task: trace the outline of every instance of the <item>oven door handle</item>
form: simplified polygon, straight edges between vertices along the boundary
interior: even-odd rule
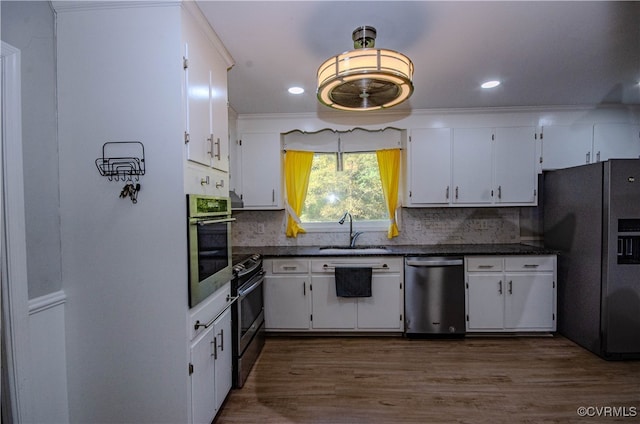
[[[211,224],[220,223],[232,222],[236,220],[236,218],[226,218],[222,219],[213,219],[209,220],[195,219],[190,220],[190,224],[199,225],[201,225],[199,226]]]
[[[238,297],[244,297],[256,289],[264,280],[264,276],[265,272],[261,271],[259,275],[260,277],[256,282],[246,289],[242,290],[238,290]]]

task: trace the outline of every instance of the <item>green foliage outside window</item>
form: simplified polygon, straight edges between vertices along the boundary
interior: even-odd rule
[[[375,152],[366,152],[362,153],[343,153],[343,171],[337,171],[337,153],[315,153],[305,203],[300,219],[304,222],[334,222],[340,219],[345,211],[349,211],[355,220],[387,220],[388,216],[384,201],[377,160]]]

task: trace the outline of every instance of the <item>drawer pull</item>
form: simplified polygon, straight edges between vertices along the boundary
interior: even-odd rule
[[[494,267],[493,265],[479,265],[478,268],[481,269],[490,269]]]
[[[536,268],[540,265],[538,264],[524,264],[524,268]]]
[[[297,268],[297,266],[283,266],[283,270],[288,270],[288,271],[292,270],[296,270]]]

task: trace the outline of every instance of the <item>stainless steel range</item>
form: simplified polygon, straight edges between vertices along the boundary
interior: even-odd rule
[[[239,296],[233,307],[233,353],[234,357],[233,384],[235,388],[241,388],[244,384],[265,343],[263,286],[265,273],[262,266],[262,257],[259,253],[238,258],[234,258],[233,271],[234,276],[231,286],[232,296]]]

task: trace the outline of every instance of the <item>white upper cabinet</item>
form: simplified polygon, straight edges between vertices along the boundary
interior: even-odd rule
[[[240,164],[241,168],[240,195],[244,203],[244,209],[282,209],[282,164],[281,141],[279,133],[248,133],[242,135],[239,144]]]
[[[412,206],[445,204],[449,204],[451,196],[451,128],[427,128],[425,129],[412,129],[408,145],[407,161],[409,161],[408,170],[407,199]]]
[[[535,127],[469,128],[435,128],[413,129],[407,144],[405,183],[405,206],[412,207],[447,206],[460,206],[533,205],[537,204],[536,137]]]
[[[521,204],[530,204],[535,203],[537,195],[536,150],[536,136],[535,127],[509,127],[495,129],[494,149],[495,153],[494,198],[496,203]]]
[[[492,128],[453,128],[453,155],[452,159],[453,203],[458,205],[467,204],[489,204],[493,202],[491,194],[492,188],[493,161],[492,134]]]
[[[541,164],[542,170],[549,170],[565,168],[589,163],[591,155],[593,131],[593,125],[589,124],[574,124],[572,125],[559,125],[543,126],[541,129]]]
[[[561,125],[542,126],[542,170],[553,170],[613,159],[628,158],[640,158],[640,125],[625,123],[610,123]]]
[[[593,157],[592,162],[605,161],[609,159],[636,158],[640,158],[640,125],[626,124],[596,124],[593,128]]]
[[[187,160],[226,172],[229,170],[229,147],[227,101],[227,64],[208,37],[206,32],[194,20],[190,14],[183,13],[183,55],[184,59],[183,66],[185,74],[185,107],[186,117],[185,140],[187,147]]]

